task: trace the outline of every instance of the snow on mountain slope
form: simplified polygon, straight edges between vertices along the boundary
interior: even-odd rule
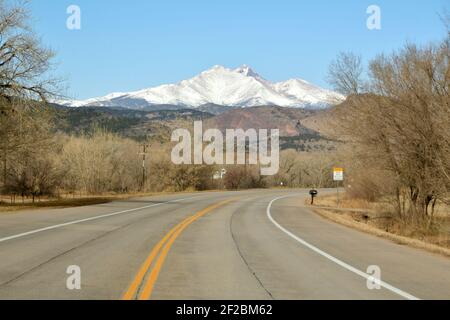
[[[135,109],[150,107],[154,105],[176,105],[182,107],[199,107],[206,104],[210,104],[239,107],[247,107],[265,105],[273,105],[285,107],[294,107],[303,108],[307,107],[320,108],[342,101],[344,97],[334,92],[326,90],[299,79],[294,79],[278,83],[273,83],[263,78],[249,67],[245,65],[233,70],[217,65],[188,80],[183,81],[177,84],[164,85],[129,93],[113,93],[103,97],[79,101],[75,100],[58,102],[63,105],[76,107],[87,106],[117,106]]]
[[[279,93],[297,100],[305,102],[312,105],[323,104],[327,105],[334,104],[341,102],[344,98],[343,96],[335,92],[321,88],[317,86],[300,79],[292,79],[284,82],[274,84],[275,90]]]

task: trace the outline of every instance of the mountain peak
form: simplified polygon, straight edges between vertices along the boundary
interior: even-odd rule
[[[251,67],[245,64],[243,64],[243,65],[236,69],[234,71],[238,73],[242,74],[246,76],[248,76],[256,78],[261,78],[259,74],[254,71]]]
[[[202,73],[218,73],[216,72],[223,73],[237,73],[247,77],[250,77],[262,79],[262,77],[249,66],[245,64],[244,64],[239,67],[235,69],[230,69],[222,65],[215,65]]]
[[[265,105],[300,108],[310,107],[315,108],[322,108],[343,100],[344,97],[334,92],[320,88],[300,79],[295,79],[277,83],[273,83],[263,78],[250,67],[245,64],[235,69],[230,69],[220,65],[216,65],[196,76],[190,79],[182,81],[177,84],[163,85],[134,92],[113,94],[103,97],[79,101],[67,101],[61,104],[74,107],[87,106],[111,106],[135,109],[150,108],[155,105],[171,105],[195,108],[211,103],[224,106],[247,107]]]

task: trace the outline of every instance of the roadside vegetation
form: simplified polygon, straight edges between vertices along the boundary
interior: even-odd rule
[[[334,110],[335,135],[345,141],[347,153],[342,159],[347,172],[346,189],[349,203],[358,203],[365,202],[369,207],[373,207],[382,217],[372,219],[377,227],[390,232],[429,240],[440,245],[449,246],[448,227],[450,196],[450,101],[449,89],[450,81],[449,56],[450,32],[443,41],[421,46],[409,43],[399,50],[390,54],[381,54],[371,61],[365,71],[361,57],[351,53],[343,53],[331,64],[329,74],[330,82],[340,91],[348,96],[347,100]]]
[[[281,187],[325,187],[333,185],[329,174],[334,161],[327,153],[299,153],[293,150],[284,151],[281,155],[280,171],[275,177],[262,177],[258,166],[212,166],[200,165],[192,166],[174,165],[170,158],[171,144],[148,144],[144,172],[140,143],[129,139],[126,139],[98,128],[94,133],[70,136],[49,133],[45,141],[38,139],[44,145],[38,149],[25,148],[10,150],[3,171],[2,191],[4,195],[2,202],[15,203],[39,202],[55,198],[66,199],[83,198],[94,195],[119,194],[133,194],[155,192],[173,192],[224,189],[234,190],[252,188]],[[213,179],[214,174],[225,167],[227,174],[221,179]],[[32,139],[37,131],[30,131],[30,137],[23,136],[23,139]]]
[[[445,255],[450,257],[450,207],[444,203],[439,204],[435,210],[435,229],[431,232],[419,226],[411,224],[403,224],[394,218],[395,205],[389,197],[375,201],[368,201],[360,198],[356,198],[348,194],[341,194],[338,206],[336,193],[331,195],[319,196],[314,203],[314,211],[323,217],[330,220],[358,230],[391,240],[397,243],[414,247]],[[309,205],[309,200],[304,204]]]

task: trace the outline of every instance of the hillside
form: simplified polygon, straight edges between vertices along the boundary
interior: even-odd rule
[[[233,109],[206,120],[205,127],[212,128],[217,128],[223,131],[228,128],[240,128],[246,130],[251,128],[258,129],[280,129],[280,144],[282,149],[287,149],[291,148],[300,151],[329,150],[335,148],[335,142],[312,127],[304,124],[308,123],[318,115],[325,114],[326,111],[268,106],[262,106],[250,108]],[[320,116],[317,120],[320,123],[318,127],[326,126],[322,122]]]
[[[101,128],[138,141],[149,139],[161,142],[169,142],[172,131],[177,128],[192,128],[193,121],[204,120],[204,128],[217,128],[223,132],[227,129],[241,128],[246,130],[250,128],[258,129],[280,129],[280,143],[282,149],[292,148],[300,151],[329,150],[334,148],[335,142],[308,124],[313,121],[321,121],[324,111],[266,106],[247,108],[213,107],[214,112],[219,114],[215,115],[211,113],[193,109],[149,111],[118,108],[93,107],[73,108],[59,106],[54,108],[56,120],[56,129],[61,132],[78,135],[82,133],[89,133],[96,129]]]
[[[55,117],[56,130],[68,134],[78,135],[82,133],[89,133],[98,128],[104,129],[113,133],[139,141],[147,139],[155,139],[161,141],[169,141],[172,130],[179,127],[188,127],[194,120],[203,120],[212,117],[213,115],[205,112],[187,109],[183,110],[168,110],[148,111],[119,108],[91,107],[75,108],[58,106],[53,108]]]

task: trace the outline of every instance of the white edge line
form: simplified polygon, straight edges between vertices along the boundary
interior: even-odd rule
[[[81,223],[100,219],[114,216],[126,213],[133,212],[145,209],[162,205],[170,203],[174,203],[199,197],[200,196],[195,196],[197,197],[192,197],[173,200],[165,202],[154,204],[142,207],[125,210],[119,212],[115,212],[98,216],[96,216],[84,219],[76,220],[65,223],[50,226],[18,234],[2,238],[0,238],[0,243],[27,236],[38,233],[55,229],[67,226]]]
[[[272,200],[269,204],[267,208],[267,215],[269,219],[275,226],[288,235],[303,245],[308,248],[346,269],[368,280],[374,281],[373,277],[362,271],[336,258],[316,247],[310,244],[304,240],[295,235],[283,227],[278,223],[274,219],[271,214],[271,208],[274,202],[285,198],[297,196],[295,195],[289,195],[287,196],[283,196]],[[387,283],[383,281],[379,280],[375,280],[383,287],[407,299],[412,300],[420,300],[420,299]]]

